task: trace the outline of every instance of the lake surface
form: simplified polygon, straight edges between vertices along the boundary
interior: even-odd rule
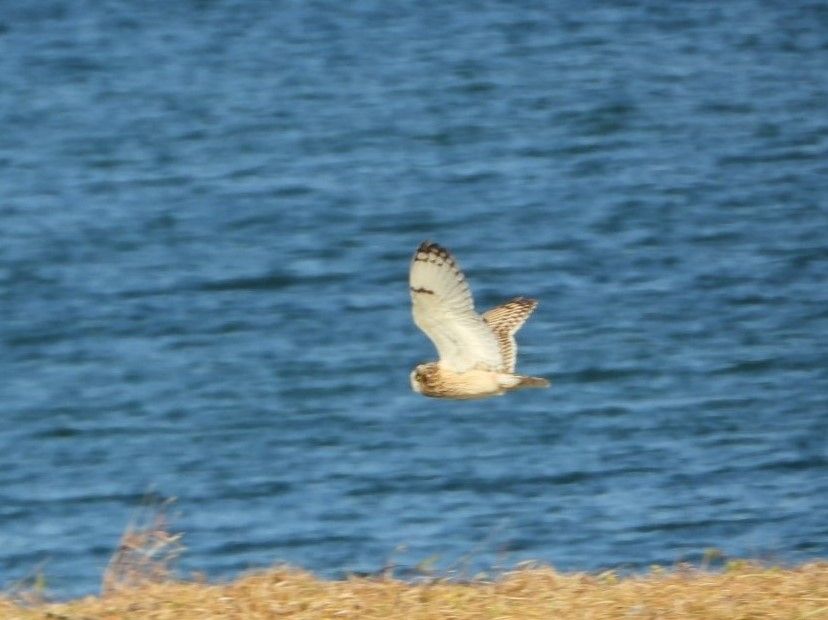
[[[0,2],[0,588],[41,571],[56,597],[94,592],[120,534],[147,496],[176,497],[174,526],[188,546],[180,568],[221,579],[284,561],[332,578],[396,564],[399,576],[413,575],[421,562],[455,575],[507,567],[532,558],[565,570],[641,570],[654,563],[700,562],[706,549],[785,564],[828,556],[828,12],[822,3],[505,2],[396,4],[377,2],[125,1]],[[411,254],[424,238],[454,250],[483,310],[516,294],[537,297],[541,305],[520,334],[519,370],[551,378],[553,388],[470,402],[431,401],[409,391],[408,373],[436,353],[411,320],[406,277]]]

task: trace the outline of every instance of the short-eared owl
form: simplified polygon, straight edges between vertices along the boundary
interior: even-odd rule
[[[546,379],[514,374],[517,350],[514,334],[520,328],[537,305],[537,301],[521,297],[515,298],[480,315],[475,310],[469,285],[450,252],[435,243],[423,242],[418,248],[411,263],[409,284],[413,307],[414,322],[429,338],[437,349],[439,361],[418,365],[410,374],[412,390],[426,396],[451,399],[468,399],[488,397],[527,387],[548,387],[549,383]]]

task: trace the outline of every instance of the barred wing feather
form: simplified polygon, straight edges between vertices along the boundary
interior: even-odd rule
[[[437,244],[425,242],[417,249],[411,264],[409,285],[411,294],[413,318],[416,325],[426,334],[436,347],[441,363],[456,372],[464,372],[474,368],[496,370],[503,365],[500,346],[494,332],[474,309],[473,299],[468,284],[453,257],[449,252]]]
[[[501,305],[491,309],[484,313],[482,318],[495,335],[500,349],[502,361],[501,372],[514,373],[517,355],[517,346],[514,335],[525,322],[537,306],[538,301],[522,297],[518,297],[510,300]]]

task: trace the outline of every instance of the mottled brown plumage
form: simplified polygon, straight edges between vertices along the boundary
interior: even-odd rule
[[[483,315],[483,319],[492,330],[496,336],[503,362],[502,370],[513,373],[515,369],[517,350],[514,334],[518,331],[538,305],[536,300],[518,297],[487,311]]]

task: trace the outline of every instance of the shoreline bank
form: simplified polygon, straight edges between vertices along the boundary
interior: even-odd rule
[[[268,618],[358,618],[362,620],[396,618],[435,619],[456,618],[542,619],[687,618],[733,620],[741,618],[812,619],[828,618],[828,561],[818,561],[794,567],[777,567],[748,562],[731,562],[724,570],[715,572],[689,567],[655,568],[647,574],[621,577],[612,572],[596,574],[558,572],[549,567],[524,568],[505,573],[496,580],[460,583],[437,579],[415,583],[391,579],[359,577],[336,581],[322,579],[299,569],[281,567],[246,575],[225,584],[174,580],[113,588],[106,594],[57,603],[28,603],[0,597],[0,618],[75,620],[91,618],[205,620],[223,618],[253,620]]]

